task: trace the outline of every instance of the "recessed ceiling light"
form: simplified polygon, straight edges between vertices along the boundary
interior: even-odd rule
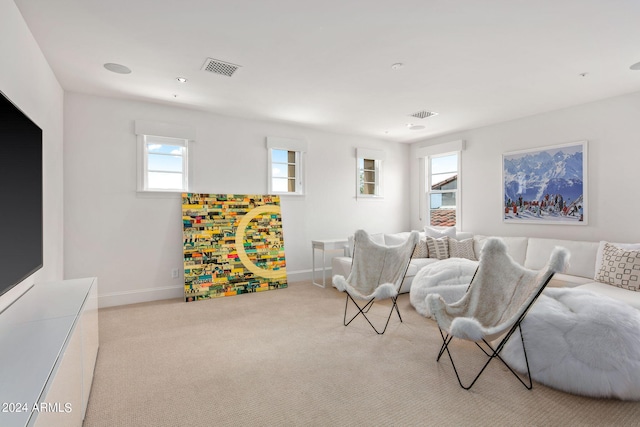
[[[584,73],[580,73],[579,76],[584,77],[588,76],[589,73],[587,72],[582,72]]]
[[[177,77],[176,80],[181,83],[186,83],[187,81],[187,79],[183,77]]]
[[[633,70],[640,70],[640,62],[639,62],[637,63],[636,63],[630,66],[630,69]]]
[[[411,130],[420,130],[425,129],[425,126],[423,125],[410,125],[409,128]]]
[[[397,70],[403,67],[405,65],[402,63],[395,63],[391,65],[391,67],[393,70]]]
[[[115,73],[122,74],[129,74],[133,71],[127,67],[123,65],[114,63],[104,63],[104,68]]]

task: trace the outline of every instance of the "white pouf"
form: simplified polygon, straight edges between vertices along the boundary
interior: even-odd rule
[[[461,258],[449,258],[426,266],[419,270],[412,282],[410,292],[410,303],[413,305],[417,312],[426,317],[433,318],[426,302],[427,295],[432,294],[440,294],[447,303],[451,303],[459,300],[465,293],[478,265],[479,262]]]
[[[625,400],[640,400],[640,311],[624,303],[586,290],[566,288],[547,288],[521,323],[532,379],[553,388],[576,394],[594,397],[613,397]],[[517,330],[501,352],[501,357],[517,370],[526,374],[526,367],[519,335]]]

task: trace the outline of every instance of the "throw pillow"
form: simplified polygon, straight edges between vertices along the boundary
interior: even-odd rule
[[[429,254],[428,249],[426,238],[425,239],[421,239],[416,246],[412,255],[412,258],[428,258]]]
[[[598,276],[599,268],[602,264],[604,246],[608,243],[616,247],[621,249],[632,250],[640,250],[640,243],[620,243],[601,241],[600,240],[596,255],[596,260],[595,265],[596,269],[594,277],[594,280],[598,281],[597,274]]]
[[[620,248],[605,242],[602,254],[602,261],[596,276],[596,280],[603,283],[633,291],[640,291],[640,251]]]
[[[435,238],[427,236],[426,239],[429,254],[429,258],[436,258],[440,260],[449,258],[449,247],[448,243],[449,237]]]
[[[448,237],[451,238],[456,238],[456,227],[453,226],[442,229],[436,229],[428,226],[424,228],[426,236],[436,238]]]
[[[449,245],[449,256],[452,258],[463,258],[471,260],[476,261],[477,259],[474,252],[474,243],[473,239],[468,239],[459,241],[455,239],[449,239],[448,243]]]

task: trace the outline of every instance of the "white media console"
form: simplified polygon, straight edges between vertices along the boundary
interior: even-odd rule
[[[36,284],[4,311],[0,315],[0,406],[0,426],[6,427],[15,426],[81,426],[83,421],[92,383],[99,342],[98,327],[97,278],[87,278]]]

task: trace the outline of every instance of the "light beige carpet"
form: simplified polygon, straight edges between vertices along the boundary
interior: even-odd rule
[[[571,426],[640,425],[640,403],[603,400],[575,396],[535,383],[532,391],[528,391],[497,361],[493,361],[470,392],[460,389],[448,359],[434,360],[442,342],[434,322],[419,315],[410,304],[408,294],[398,298],[404,324],[394,316],[386,333],[379,337],[362,318],[347,327],[342,326],[344,295],[333,289],[323,289],[306,282],[290,284],[288,289],[188,303],[172,300],[100,309],[100,348],[84,426],[405,426],[422,425],[473,426],[484,425]],[[455,346],[462,367],[467,363],[477,368],[482,361],[478,348],[463,343]],[[383,323],[390,306],[386,303],[372,307],[373,319]],[[462,369],[463,379],[472,374],[469,366]]]

